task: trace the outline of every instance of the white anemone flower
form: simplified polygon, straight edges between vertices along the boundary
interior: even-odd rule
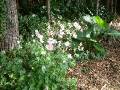
[[[67,55],[69,59],[72,59],[73,58],[71,54],[69,54]]]
[[[74,26],[70,23],[68,23],[69,28],[72,28]]]
[[[47,34],[48,32],[48,36],[54,36],[55,34],[55,32],[53,31],[48,31]]]
[[[56,50],[55,49],[55,45],[57,44],[57,40],[52,38],[49,38],[47,42],[49,44],[46,45],[46,49],[50,51]]]
[[[73,25],[78,31],[79,29],[80,31],[81,27],[78,22],[74,22]]]
[[[78,47],[79,52],[80,51],[83,51],[84,50],[83,43],[81,42]]]
[[[62,30],[66,29],[65,28],[63,24],[60,24],[60,29]]]
[[[49,32],[51,29],[51,27],[49,23],[48,24],[48,27],[47,28]]]
[[[83,45],[82,41],[79,45],[81,47]]]
[[[77,36],[76,32],[72,32],[72,36],[75,38],[77,38]]]
[[[61,47],[62,46],[62,42],[60,41],[58,41],[58,47]]]
[[[65,33],[63,30],[60,30],[58,33],[58,37],[63,38],[63,37]]]
[[[66,47],[69,47],[70,46],[70,42],[68,41],[64,43]]]
[[[43,40],[43,35],[40,34],[38,30],[35,30],[35,34],[36,36],[40,41],[41,43],[45,42]]]
[[[62,19],[62,16],[60,15],[57,17],[60,19]],[[60,9],[56,10],[59,11],[59,10]]]
[[[83,51],[84,51],[84,47],[82,47],[78,50]]]
[[[34,38],[33,40],[34,44],[36,42]]]
[[[90,38],[90,34],[87,34],[86,37],[89,38]]]
[[[66,33],[62,30],[60,30],[59,34],[62,35],[64,35]]]
[[[47,8],[45,7],[47,6],[42,6],[43,9]]]
[[[33,37],[34,37],[34,35],[30,35]]]
[[[62,23],[59,21],[56,23],[59,25]]]
[[[49,38],[47,42],[49,43],[47,44],[57,44],[57,40],[52,38]]]
[[[36,14],[32,14],[32,17],[36,17]]]
[[[70,30],[66,30],[66,34],[71,34]]]
[[[22,42],[19,40],[18,39],[17,44],[20,44]]]
[[[83,16],[83,19],[87,22],[92,23],[92,17],[91,19],[90,15],[85,15],[87,16]]]
[[[80,31],[83,32],[83,28],[81,28]]]
[[[50,51],[53,51],[54,49],[54,45],[52,43],[48,43],[46,46],[46,49]]]

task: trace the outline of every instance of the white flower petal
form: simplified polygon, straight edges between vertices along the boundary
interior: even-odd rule
[[[71,54],[68,54],[68,58],[71,59],[73,58]]]
[[[81,30],[81,25],[80,27],[79,23],[75,22],[74,21],[73,25],[75,28],[79,30],[80,28]]]
[[[65,46],[68,47],[70,46],[70,42],[68,40],[66,43],[65,41]]]

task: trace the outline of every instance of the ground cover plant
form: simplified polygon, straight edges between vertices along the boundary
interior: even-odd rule
[[[67,72],[69,68],[75,66],[75,61],[68,57],[68,56],[64,51],[64,53],[61,51],[51,52],[47,51],[41,43],[36,40],[34,40],[34,41],[26,43],[23,47],[21,45],[18,49],[7,52],[2,52],[0,55],[0,73],[1,71],[0,78],[0,89],[5,90],[45,90],[43,89],[50,90],[62,90],[60,89],[68,90],[66,89],[72,90],[76,90],[76,79],[74,78],[67,77]]]
[[[47,23],[47,21],[46,19],[42,20],[45,22],[38,22],[40,21],[38,16],[34,14],[30,16],[22,18],[21,21],[22,25],[21,32],[22,35],[25,40],[27,39],[30,40],[28,37],[34,37],[36,38],[42,43],[46,46],[47,43],[51,45],[51,51],[54,50],[58,50],[60,49],[67,52],[67,53],[71,54],[71,56],[76,58],[76,60],[78,56],[79,60],[94,58],[103,58],[105,55],[106,51],[101,44],[101,42],[100,42],[102,38],[113,37],[117,36],[116,38],[120,37],[119,36],[119,32],[109,27],[109,26],[106,21],[105,21],[101,18],[98,16],[93,16],[87,15],[80,18],[82,19],[73,21],[67,20],[67,21],[59,15],[58,18],[53,17],[52,24]],[[47,49],[50,49],[50,45],[49,48]],[[30,31],[25,31],[28,30]],[[27,22],[27,26],[26,24]],[[26,19],[28,20],[25,20]]]

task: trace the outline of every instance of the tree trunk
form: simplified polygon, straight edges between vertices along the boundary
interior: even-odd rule
[[[50,5],[50,0],[47,0],[47,11],[49,23],[51,23],[51,13],[50,10],[51,12],[50,8],[51,10]]]
[[[7,13],[6,17],[7,15],[6,22],[6,29],[5,34],[3,39],[0,43],[0,49],[3,50],[8,50],[12,49],[17,46],[17,42],[19,37],[18,24],[18,20],[17,9],[16,0],[6,0],[6,5],[7,11],[6,15]]]
[[[109,7],[110,5],[110,0],[107,0],[107,6],[108,10],[111,8]]]
[[[111,0],[111,12],[114,13],[114,2],[115,1]]]
[[[117,15],[117,0],[115,0],[115,4],[114,8],[115,10],[114,9],[114,14]]]
[[[96,10],[96,14],[97,16],[99,12],[99,8],[100,0],[97,0]]]

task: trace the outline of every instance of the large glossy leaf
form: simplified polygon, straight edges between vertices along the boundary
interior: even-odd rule
[[[116,37],[120,37],[120,32],[115,30],[109,30],[111,31],[105,34]]]
[[[103,29],[107,28],[107,24],[103,19],[98,16],[94,16],[93,19],[95,22],[96,23],[102,28],[105,28]]]

